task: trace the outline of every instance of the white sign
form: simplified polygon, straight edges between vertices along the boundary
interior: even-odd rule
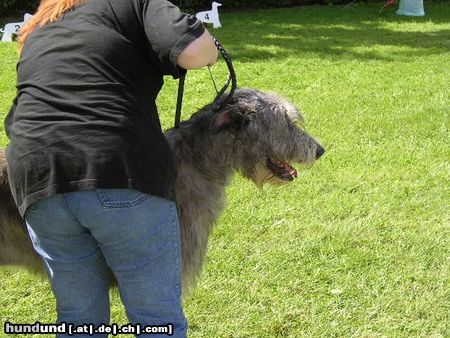
[[[12,38],[13,34],[17,35],[26,22],[32,18],[32,15],[28,13],[24,15],[24,21],[22,22],[14,23],[10,23],[6,24],[4,28],[0,30],[0,31],[3,35],[1,41],[4,42],[13,42]]]
[[[205,11],[199,12],[196,14],[196,18],[201,21],[205,23],[211,23],[213,24],[213,28],[218,28],[222,27],[222,26],[219,19],[218,7],[223,5],[219,3],[214,1],[213,3],[212,1],[212,9],[209,11]]]

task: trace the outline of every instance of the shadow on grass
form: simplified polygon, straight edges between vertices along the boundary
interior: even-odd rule
[[[217,31],[225,46],[229,43],[234,49],[230,51],[235,59],[243,62],[269,58],[300,55],[302,58],[317,57],[328,59],[394,60],[447,53],[450,48],[450,29],[437,29],[433,26],[450,22],[450,6],[442,4],[427,7],[427,16],[422,18],[398,17],[391,12],[378,13],[379,7],[367,6],[351,8],[325,7],[310,7],[242,13],[235,13],[229,17],[225,17],[224,31]],[[416,31],[415,23],[428,24],[426,31]]]

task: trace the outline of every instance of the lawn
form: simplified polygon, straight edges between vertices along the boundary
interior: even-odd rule
[[[233,57],[240,86],[276,92],[295,103],[303,112],[308,132],[316,136],[328,150],[314,167],[301,172],[297,181],[283,187],[260,190],[237,175],[228,190],[228,204],[211,239],[206,267],[199,285],[191,297],[184,301],[191,337],[449,337],[450,290],[449,175],[450,141],[449,136],[450,90],[450,4],[426,2],[424,18],[396,17],[393,8],[378,14],[379,6],[358,5],[347,8],[327,7],[311,7],[229,13],[221,16],[223,28],[213,31]],[[4,267],[0,271],[0,320],[18,323],[55,322],[54,302],[47,283],[23,272]],[[0,44],[0,117],[4,117],[14,96],[16,44]],[[188,72],[183,119],[214,97],[214,90],[207,70]],[[169,78],[158,102],[163,125],[167,129],[173,125],[176,96],[176,82]],[[112,321],[120,323],[127,322],[118,294],[112,291]],[[223,62],[212,69],[220,85],[225,78],[226,69]],[[7,140],[1,128],[0,145],[6,146]]]

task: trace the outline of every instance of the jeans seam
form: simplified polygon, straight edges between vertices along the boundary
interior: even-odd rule
[[[105,198],[104,197],[103,193],[101,189],[95,189],[96,194],[98,199],[99,200],[102,207],[104,207]]]
[[[61,193],[61,197],[65,208],[69,215],[72,219],[74,221],[81,226],[83,226],[84,227],[74,215],[70,209],[68,204],[63,193]]]
[[[129,201],[108,201],[104,194],[103,193],[102,189],[96,189],[97,195],[103,208],[122,208],[133,207],[138,205],[151,198],[151,196],[147,194],[143,193],[142,192],[143,195],[133,200]]]
[[[182,256],[181,249],[181,229],[177,229],[177,224],[176,220],[178,216],[177,213],[176,204],[173,203],[171,206],[172,215],[173,235],[177,250],[176,257],[177,280],[176,282],[177,292],[178,295],[181,295],[181,285],[180,285],[182,281],[182,259],[181,254]],[[180,227],[179,225],[178,228]]]

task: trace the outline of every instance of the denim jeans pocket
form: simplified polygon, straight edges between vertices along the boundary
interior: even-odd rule
[[[139,191],[134,189],[96,189],[97,195],[101,203],[104,208],[126,208],[136,206],[153,197],[152,196]]]

